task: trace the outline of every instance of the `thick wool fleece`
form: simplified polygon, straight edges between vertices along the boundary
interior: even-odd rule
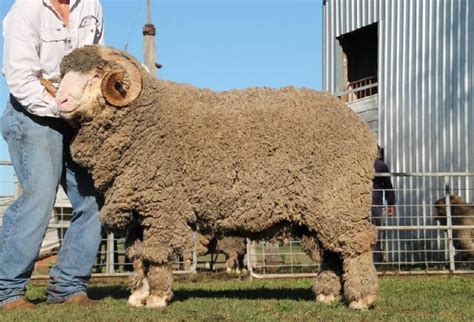
[[[69,71],[84,72],[90,71],[95,68],[104,66],[107,62],[103,60],[97,47],[95,46],[87,46],[78,51],[74,51],[63,58],[63,59],[60,65],[60,70],[62,75]]]
[[[346,256],[353,256],[368,252],[376,237],[375,229],[369,222],[371,184],[376,147],[373,136],[367,125],[339,100],[327,94],[307,89],[288,87],[280,89],[254,88],[217,93],[213,91],[151,78],[144,71],[144,86],[141,96],[129,106],[118,108],[107,106],[91,121],[82,125],[72,145],[72,153],[76,161],[90,169],[97,188],[105,194],[106,203],[101,212],[101,219],[109,228],[124,229],[134,220],[145,226],[143,255],[146,259],[158,263],[167,261],[171,250],[183,249],[190,226],[206,233],[210,232],[257,237],[286,226],[303,231],[316,237],[322,248]]]

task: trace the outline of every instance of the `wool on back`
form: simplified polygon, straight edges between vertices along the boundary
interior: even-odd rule
[[[132,173],[129,180],[119,184],[130,186],[139,195],[140,211],[152,218],[157,210],[178,214],[205,230],[229,232],[243,231],[254,233],[289,222],[303,224],[309,216],[329,216],[352,195],[340,196],[340,191],[347,191],[348,182],[360,182],[360,186],[355,185],[353,195],[370,194],[369,186],[373,175],[373,162],[376,150],[373,136],[366,124],[339,100],[325,93],[288,87],[282,89],[256,88],[229,91],[220,93],[187,85],[146,78],[142,96],[131,106],[110,114],[113,122],[103,117],[86,126],[100,128],[104,122],[121,123],[109,125],[113,129],[113,136],[119,138],[115,144],[105,144],[106,134],[101,138],[102,148],[93,150],[89,157],[104,160],[113,155],[115,167],[102,172],[108,176],[117,167],[121,169],[116,176],[123,172]],[[127,146],[118,151],[106,151],[108,146],[116,150],[122,145]],[[359,216],[347,225],[368,218]],[[77,141],[86,143],[87,138],[83,137]]]

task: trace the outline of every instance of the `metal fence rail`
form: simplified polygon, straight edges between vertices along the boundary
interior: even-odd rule
[[[457,274],[474,273],[474,256],[468,257],[468,251],[459,248],[459,230],[474,229],[473,225],[453,225],[453,210],[456,205],[450,205],[449,195],[455,194],[463,198],[474,211],[474,173],[389,173],[376,175],[391,177],[396,197],[394,216],[388,216],[386,211],[387,205],[383,205],[383,214],[379,225],[378,245],[374,250],[374,262],[379,273],[384,275],[425,274]],[[247,241],[246,265],[252,278],[264,278],[314,276],[318,270],[319,264],[304,253],[298,240],[290,240],[285,243],[276,244],[263,241]],[[38,278],[46,277],[50,266],[54,263],[57,252],[68,227],[72,211],[64,195],[59,195],[48,229],[49,240],[35,267],[34,276]],[[102,242],[93,271],[95,276],[109,277],[129,275],[132,267],[125,254],[125,242],[123,237],[104,233]],[[186,262],[181,258],[176,258],[173,264],[174,274],[187,274],[208,268],[210,262],[216,262],[217,269],[223,268],[225,260],[222,254],[216,258],[196,255],[197,234],[189,237],[193,239],[192,262]],[[0,218],[5,209],[15,199],[16,191],[13,172],[10,168],[10,179],[0,178]],[[446,204],[446,224],[443,225],[434,219],[434,201],[443,197]],[[8,162],[0,162],[0,166],[12,168]]]
[[[378,88],[377,76],[372,76],[363,79],[348,83],[345,90],[342,92],[335,93],[334,95],[346,102],[350,102],[370,96],[377,94]]]

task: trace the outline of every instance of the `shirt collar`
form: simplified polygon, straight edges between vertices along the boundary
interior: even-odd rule
[[[82,0],[70,0],[70,11],[75,8],[75,6]],[[43,4],[46,6],[52,6],[51,0],[42,0]]]

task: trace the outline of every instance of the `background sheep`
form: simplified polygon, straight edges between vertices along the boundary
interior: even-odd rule
[[[105,204],[100,213],[103,224],[110,229],[127,229],[131,240],[129,255],[134,258],[133,291],[128,303],[135,306],[164,307],[171,298],[172,275],[168,263],[174,251],[181,253],[192,228],[204,234],[215,233],[264,240],[286,228],[296,237],[310,236],[316,239],[323,254],[322,268],[314,288],[317,301],[330,302],[344,296],[352,308],[368,308],[375,301],[378,287],[376,271],[372,261],[371,249],[376,239],[376,230],[369,220],[373,164],[376,154],[374,138],[367,125],[339,100],[325,93],[289,87],[281,89],[253,88],[220,93],[153,78],[128,54],[114,49],[90,46],[76,50],[64,58],[61,68],[63,78],[58,90],[57,101],[62,116],[81,125],[70,149],[74,159],[91,172],[97,189],[104,194]]]
[[[474,226],[474,206],[466,204],[462,198],[458,196],[450,196],[451,212],[452,225],[461,226]],[[470,228],[464,229],[453,229],[453,244],[456,249],[460,250],[459,259],[463,260],[474,256],[474,229]],[[447,215],[446,198],[442,198],[435,201],[435,214],[434,219],[440,222],[441,225],[447,225]]]
[[[226,261],[224,266],[227,273],[233,272],[239,274],[244,267],[244,259],[246,252],[246,243],[244,238],[234,237],[226,237],[220,238],[216,236],[198,234],[196,242],[196,252],[197,256],[213,255],[210,262],[210,269],[214,271],[214,265],[218,255],[223,253]],[[194,246],[190,237],[188,245],[183,253],[183,259],[185,267],[185,270],[189,270],[191,266]]]

